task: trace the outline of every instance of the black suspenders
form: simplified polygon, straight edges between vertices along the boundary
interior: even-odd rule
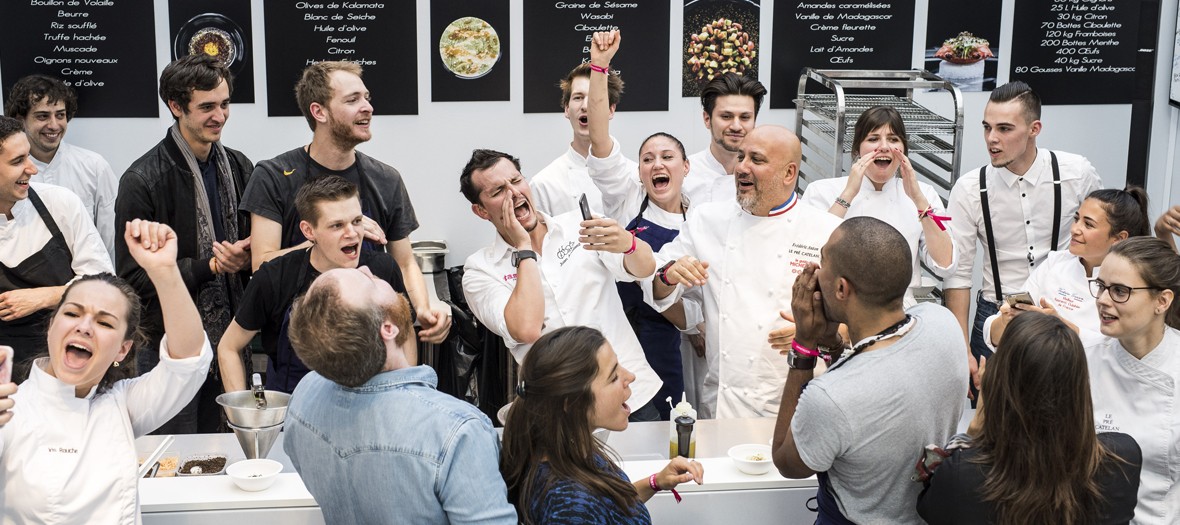
[[[979,184],[982,210],[995,292],[996,302],[1000,301],[1003,297],[998,263],[986,185],[986,166],[980,168],[979,175]],[[1060,171],[1058,161],[1054,152],[1050,151],[1050,156],[1054,189],[1054,203],[1051,251],[1057,251],[1059,244],[1059,239],[1062,201]]]

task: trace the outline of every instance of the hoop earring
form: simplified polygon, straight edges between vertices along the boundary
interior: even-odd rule
[[[120,363],[119,361],[115,361],[112,366],[115,368],[116,368],[120,367]]]

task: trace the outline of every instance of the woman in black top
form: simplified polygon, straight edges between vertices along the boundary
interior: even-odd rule
[[[1008,327],[982,381],[981,392],[986,392],[986,410],[981,402],[967,436],[958,436],[947,448],[956,447],[933,475],[918,500],[918,513],[930,524],[1023,523],[1102,524],[1128,523],[1133,518],[1142,457],[1138,443],[1125,433],[1095,433],[1086,358],[1078,336],[1057,318],[1032,312],[1016,317]]]

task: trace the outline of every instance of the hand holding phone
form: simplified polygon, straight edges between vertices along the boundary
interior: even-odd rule
[[[584,221],[585,220],[592,220],[593,218],[588,202],[586,194],[583,193],[579,200],[579,204]]]
[[[1015,308],[1017,304],[1023,304],[1032,306],[1035,305],[1030,293],[1026,291],[1018,292],[1004,295],[1004,299],[1008,304],[1010,306]]]

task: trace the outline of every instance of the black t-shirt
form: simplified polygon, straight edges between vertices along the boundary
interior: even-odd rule
[[[297,296],[303,293],[319,273],[310,263],[310,248],[288,253],[264,263],[254,274],[244,292],[235,319],[242,328],[253,331],[261,331],[264,350],[272,358],[276,355],[280,328],[287,310]],[[400,271],[389,254],[371,251],[361,251],[359,265],[368,267],[373,275],[388,282],[396,292],[405,294],[406,290]]]
[[[967,525],[996,523],[995,503],[983,501],[982,493],[989,465],[971,462],[979,453],[978,449],[956,449],[936,470],[928,486],[919,496],[917,507],[919,515],[931,525],[948,524]],[[1107,524],[1126,524],[1132,519],[1136,505],[1142,459],[1140,447],[1131,436],[1121,433],[1099,433],[1098,438],[1106,449],[1122,460],[1108,457],[1100,466],[1096,475],[1100,494],[1104,495],[1103,512],[1094,523]]]
[[[300,147],[258,164],[244,190],[239,207],[243,211],[259,215],[282,224],[281,249],[302,243],[305,239],[298,229],[299,219],[294,203],[295,195],[305,182],[321,176],[338,175],[358,185],[364,215],[376,221],[390,241],[407,238],[418,226],[414,209],[400,174],[397,170],[358,151],[353,165],[343,170],[331,170],[316,163],[304,149]]]

